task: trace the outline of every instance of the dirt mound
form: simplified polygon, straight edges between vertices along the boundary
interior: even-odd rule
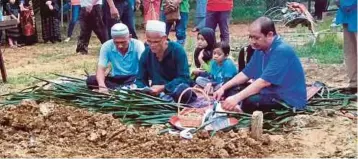
[[[13,106],[0,109],[0,157],[265,157],[274,152],[282,146],[278,144],[271,142],[267,135],[262,141],[252,140],[245,131],[237,133],[232,132],[226,133],[219,133],[210,138],[208,132],[201,132],[194,136],[194,140],[186,140],[168,134],[164,135],[156,135],[164,126],[154,126],[150,128],[127,126],[121,124],[118,119],[113,118],[111,115],[89,112],[85,110],[67,106],[62,106],[52,103],[47,103],[37,104],[31,101],[27,101],[18,106]]]

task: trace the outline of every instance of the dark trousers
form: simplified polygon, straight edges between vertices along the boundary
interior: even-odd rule
[[[189,20],[189,13],[184,12],[180,12],[180,17],[181,19],[174,22],[166,22],[166,17],[164,12],[162,9],[161,14],[161,18],[160,16],[161,21],[162,21],[166,23],[166,33],[169,37],[170,31],[175,22],[175,31],[177,40],[177,44],[178,43],[184,46],[185,45],[186,37],[186,33],[187,27]]]
[[[133,83],[135,80],[136,76],[134,75],[118,75],[113,77],[107,76],[105,79],[105,84],[107,88],[111,89],[115,89],[125,85],[129,85]],[[86,81],[87,87],[90,89],[98,89],[98,83],[95,75],[91,75],[93,76],[89,76]]]
[[[120,17],[120,21],[128,27],[129,31],[133,38],[137,39],[138,38],[136,33],[134,19],[135,18],[134,14],[134,10],[130,1],[128,0],[119,0],[113,2],[118,10]],[[110,10],[107,2],[106,1],[102,1],[104,2],[103,7],[104,15],[103,19],[108,31],[108,37],[111,37],[111,27],[115,24],[119,22],[119,20],[111,18]]]
[[[322,20],[323,14],[323,13],[326,9],[327,4],[327,0],[315,0],[315,6],[314,4],[315,9],[315,13],[314,13],[318,20]]]
[[[217,25],[219,25],[220,33],[221,42],[222,41],[229,43],[230,42],[229,27],[229,20],[231,11],[207,11],[206,16],[206,27],[208,27],[214,30],[215,32]]]
[[[95,5],[90,13],[87,12],[85,7],[81,7],[80,14],[80,19],[79,17],[81,31],[80,32],[80,36],[79,36],[77,45],[76,52],[81,52],[88,53],[88,47],[92,31],[94,31],[94,32],[102,44],[108,40],[108,38],[107,31],[102,19],[103,15],[101,5]]]
[[[281,109],[285,107],[274,101],[276,100],[281,101],[277,95],[273,94],[255,94],[257,95],[253,95],[242,101],[241,106],[242,111],[246,113],[252,113],[255,111],[269,112],[273,110],[271,109]],[[238,87],[235,87],[226,91],[225,92],[224,97],[228,97],[233,95],[239,92],[244,89],[247,85],[242,85]]]

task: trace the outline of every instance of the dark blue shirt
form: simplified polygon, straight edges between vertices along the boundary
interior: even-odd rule
[[[245,75],[252,79],[256,79],[260,78],[272,84],[270,86],[265,88],[261,90],[260,94],[274,94],[278,95],[281,99],[291,106],[297,109],[301,110],[305,108],[307,103],[306,96],[305,74],[300,61],[292,47],[283,42],[279,36],[276,36],[271,46],[270,50],[266,54],[262,51],[256,50],[253,56],[247,66],[243,71]]]
[[[165,85],[165,92],[174,92],[174,90],[179,84],[184,83],[189,84],[190,80],[189,71],[189,66],[187,57],[186,53],[181,45],[175,42],[169,42],[162,61],[159,61],[154,53],[150,50],[149,46],[146,46],[145,50],[140,58],[139,67],[136,83],[137,87],[142,88],[146,86],[150,86],[148,81],[151,80],[151,85]]]

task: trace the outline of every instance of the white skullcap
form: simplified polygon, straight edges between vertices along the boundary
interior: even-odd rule
[[[146,31],[153,32],[159,32],[164,34],[165,36],[166,34],[166,24],[164,22],[156,20],[148,20],[146,26]]]
[[[128,35],[129,33],[128,27],[125,24],[121,23],[116,23],[118,24],[114,24],[111,29],[111,34],[112,38],[125,35]]]

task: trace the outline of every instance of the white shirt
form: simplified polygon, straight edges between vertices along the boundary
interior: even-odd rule
[[[86,7],[92,5],[93,1],[96,1],[96,0],[80,0],[80,3],[81,7]],[[97,4],[96,2],[96,4],[102,5],[102,0],[97,0]]]

